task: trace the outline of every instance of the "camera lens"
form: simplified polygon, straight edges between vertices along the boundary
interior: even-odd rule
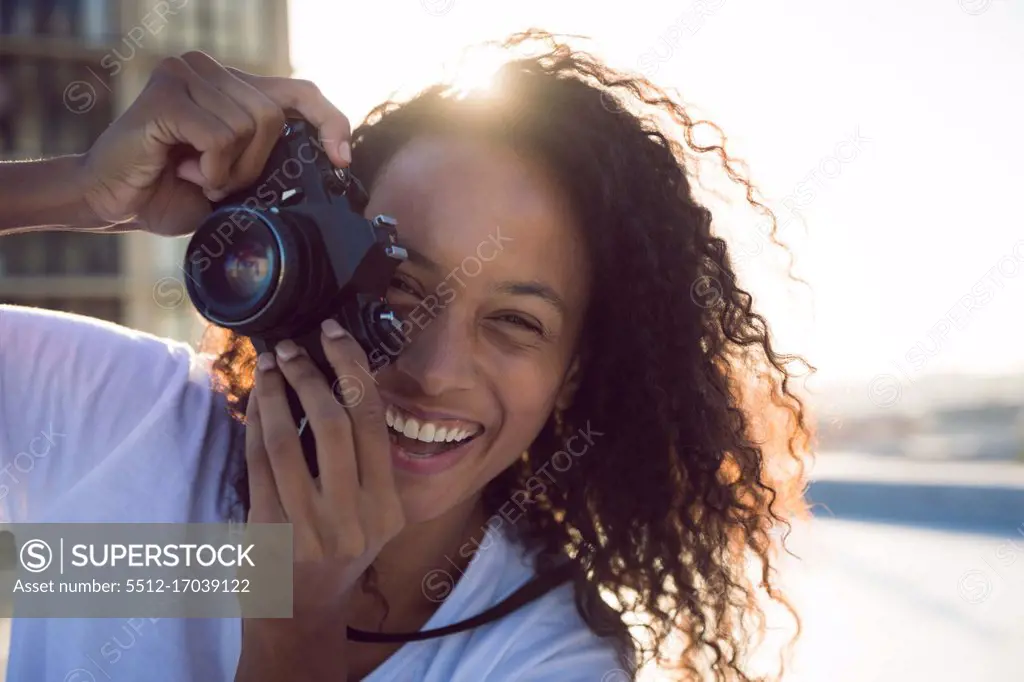
[[[284,254],[281,232],[287,229],[279,216],[241,207],[225,207],[211,214],[196,231],[187,249],[186,257],[187,287],[193,302],[204,317],[220,325],[233,328],[247,324],[262,316],[277,294],[283,270]]]

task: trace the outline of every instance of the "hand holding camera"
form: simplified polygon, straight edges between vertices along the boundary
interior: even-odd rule
[[[321,323],[332,318],[352,335],[366,354],[389,341],[402,343],[400,324],[384,298],[395,271],[407,254],[397,243],[396,222],[384,215],[368,220],[361,215],[367,198],[359,182],[330,162],[323,152],[317,132],[307,120],[289,119],[258,181],[215,204],[215,210],[198,226],[187,248],[184,267],[186,289],[197,310],[209,321],[249,337],[258,353],[271,352],[284,339],[297,344],[327,378],[337,401],[343,402],[346,382],[361,384],[373,380],[371,366],[357,376],[336,374],[321,345]],[[319,468],[312,430],[305,427],[306,408],[289,387],[288,402],[295,424],[299,427],[305,459],[314,478]]]
[[[158,234],[176,236],[191,233],[210,211],[210,202],[254,183],[263,171],[288,114],[295,111],[319,129],[325,153],[334,166],[345,167],[351,162],[348,147],[350,123],[310,82],[288,78],[256,76],[225,67],[204,53],[191,52],[162,61],[135,102],[99,137],[82,160],[87,189],[85,201],[101,221],[115,224],[111,229],[140,229]]]

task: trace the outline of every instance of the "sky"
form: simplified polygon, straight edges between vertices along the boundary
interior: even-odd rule
[[[499,38],[528,26],[592,37],[586,47],[617,67],[642,72],[663,87],[674,88],[687,105],[725,130],[730,154],[747,162],[752,179],[780,214],[784,238],[796,255],[796,271],[811,288],[788,285],[759,232],[757,216],[732,209],[714,213],[740,257],[742,278],[773,327],[779,350],[803,354],[817,367],[822,382],[869,382],[883,373],[912,378],[940,372],[999,374],[1024,371],[1024,219],[1019,208],[1024,182],[1024,5],[1008,0],[696,0],[599,3],[588,0],[519,0],[509,3],[462,0],[291,0],[290,25],[294,75],[313,80],[354,122],[391,93],[420,87],[445,74],[463,46]]]

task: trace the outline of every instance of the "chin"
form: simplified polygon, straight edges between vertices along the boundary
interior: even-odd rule
[[[433,463],[424,470],[419,462],[413,467],[397,465],[408,455],[398,450],[392,443],[392,462],[397,491],[403,507],[407,524],[411,525],[428,522],[437,519],[458,508],[470,508],[491,478],[483,469],[491,454],[488,444],[481,440],[468,444],[466,453],[451,453],[458,460],[453,463]]]
[[[395,476],[397,492],[405,515],[406,524],[410,525],[426,523],[442,517],[449,512],[464,505],[466,500],[474,498],[476,490],[459,480],[446,480],[424,481],[408,476],[396,471]]]

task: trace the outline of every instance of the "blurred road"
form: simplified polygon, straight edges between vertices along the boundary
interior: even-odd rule
[[[816,506],[814,520],[795,526],[787,546],[800,558],[787,557],[781,568],[786,589],[803,618],[803,634],[786,682],[1004,682],[1024,680],[1024,465],[1011,463],[920,462],[901,458],[832,454],[820,456],[809,495]],[[1,655],[6,659],[7,623],[0,622]]]
[[[805,565],[789,588],[803,619],[804,630],[790,679],[794,682],[998,682],[1024,679],[1024,536],[1008,533],[990,536],[844,521],[821,521],[795,535],[794,551],[803,557]],[[999,550],[1012,546],[1015,556]],[[1006,565],[1008,555],[1015,558],[1013,565]]]
[[[1019,464],[939,463],[844,455],[822,455],[809,496],[818,505],[813,521],[795,528],[789,545],[802,561],[786,557],[787,584],[805,623],[795,661],[792,682],[998,682],[1024,679],[1024,466]]]

